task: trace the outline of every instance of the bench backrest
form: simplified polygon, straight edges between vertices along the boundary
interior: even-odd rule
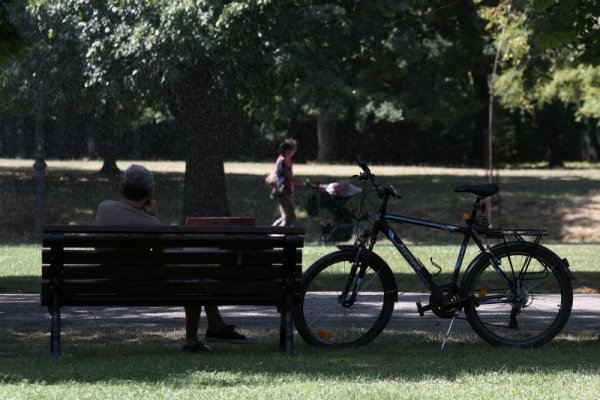
[[[301,278],[302,249],[304,229],[298,228],[235,226],[209,226],[109,227],[65,225],[54,225],[45,227],[42,254],[42,305],[51,305],[60,296],[60,305],[117,305],[258,304],[280,304],[284,292],[297,291]]]

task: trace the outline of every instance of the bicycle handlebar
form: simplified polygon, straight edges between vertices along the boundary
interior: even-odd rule
[[[401,196],[392,185],[383,185],[375,183],[375,175],[371,173],[371,172],[367,164],[358,157],[358,166],[363,170],[358,177],[361,182],[371,181],[377,193],[378,197],[383,198],[391,196],[400,200]]]

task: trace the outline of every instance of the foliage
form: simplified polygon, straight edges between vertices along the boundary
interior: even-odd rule
[[[511,110],[522,110],[532,116],[529,129],[538,132],[526,140],[531,151],[517,150],[531,159],[545,156],[547,143],[539,121],[549,119],[540,112],[556,101],[562,103],[564,116],[597,117],[597,70],[576,62],[582,51],[578,43],[549,51],[538,46],[535,13],[540,12],[541,2],[515,2],[511,13],[506,10],[507,1],[493,2],[494,6],[479,9],[490,24],[487,31],[472,1],[375,0],[346,2],[313,0],[237,0],[121,1],[33,0],[11,4],[10,21],[31,45],[19,60],[12,59],[0,72],[0,107],[4,118],[31,113],[35,102],[58,124],[65,114],[84,114],[97,118],[108,109],[115,108],[111,118],[120,134],[160,121],[169,123],[168,140],[188,149],[191,131],[199,142],[210,144],[207,156],[217,155],[206,166],[220,162],[223,143],[253,139],[258,145],[232,147],[255,148],[285,135],[303,135],[302,145],[315,149],[314,118],[327,118],[339,132],[336,145],[342,158],[349,160],[364,150],[386,162],[440,162],[479,165],[483,157],[483,139],[487,120],[488,76],[491,71],[494,49],[490,39],[497,36],[503,55],[501,73],[494,88],[506,110],[499,110],[499,159],[515,160],[517,122],[512,119]],[[215,180],[212,187],[223,186],[217,170]],[[270,134],[260,140],[248,131]],[[56,137],[63,138],[65,129],[55,128]],[[155,157],[164,157],[159,147]],[[157,136],[149,127],[147,135]]]
[[[542,47],[557,49],[567,46],[577,50],[577,58],[584,63],[600,64],[600,4],[594,0],[578,0],[564,1],[536,0],[528,11],[528,20],[532,30],[534,43]]]
[[[20,49],[24,46],[24,42],[19,35],[15,26],[9,20],[7,7],[10,6],[11,0],[1,0],[0,3],[0,67],[4,65],[10,57],[18,53]]]
[[[13,58],[2,68],[0,78],[2,95],[3,109],[15,112],[25,109],[32,110],[34,106],[42,110],[48,110],[66,101],[69,96],[79,95],[79,88],[77,83],[81,81],[81,73],[82,65],[79,57],[80,53],[79,43],[75,32],[66,29],[56,30],[51,27],[38,24],[35,17],[28,12],[26,3],[18,2],[10,7],[12,21],[19,30],[19,34],[29,43],[18,59]],[[43,15],[38,15],[40,21],[46,20]],[[61,21],[66,16],[57,16]]]
[[[264,117],[285,118],[301,109],[308,115],[328,114],[335,119],[344,119],[353,111],[352,119],[358,126],[365,127],[366,122],[411,120],[428,129],[437,121],[453,124],[473,110],[467,71],[457,61],[466,57],[464,49],[473,48],[457,44],[462,40],[460,19],[469,14],[469,7],[459,6],[437,12],[438,3],[415,1],[401,2],[389,0],[369,2],[330,2],[289,0],[276,2],[233,2],[227,5],[218,23],[225,31],[225,37],[235,50],[234,43],[244,42],[240,49],[252,49],[235,59],[249,61],[264,72],[260,79],[240,92],[248,108]],[[469,58],[478,58],[482,55],[470,53]],[[455,101],[458,95],[465,101]]]
[[[538,1],[535,6],[521,5],[517,4],[508,8],[506,1],[495,7],[482,8],[482,14],[490,23],[490,27],[495,33],[497,44],[501,49],[503,69],[495,84],[495,91],[501,98],[503,105],[511,109],[519,109],[531,114],[556,101],[573,106],[577,118],[585,117],[600,118],[600,105],[598,98],[600,87],[600,68],[581,63],[582,48],[570,45],[570,41],[575,40],[578,34],[587,35],[588,30],[571,19],[578,19],[580,12],[584,14],[592,11],[585,7],[578,9],[576,5],[568,5],[578,11],[569,16],[565,13],[567,9],[566,2],[560,2],[550,6],[547,2]],[[541,19],[534,14],[540,11],[550,14],[550,21],[557,11],[563,18],[558,26],[537,22]],[[556,43],[544,35],[541,39],[536,30],[542,27],[548,30],[546,34],[555,37]],[[560,29],[572,23],[574,31],[569,33]],[[551,47],[539,47],[540,42]]]

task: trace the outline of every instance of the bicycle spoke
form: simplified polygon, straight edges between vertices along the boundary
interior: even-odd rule
[[[325,258],[322,264],[317,262],[306,274],[305,291],[302,316],[297,323],[298,332],[309,344],[332,346],[359,345],[372,340],[383,327],[391,315],[393,308],[393,286],[387,287],[393,279],[389,270],[387,278],[382,278],[381,269],[367,265],[365,273],[357,289],[355,298],[353,302],[346,302],[353,294],[351,290],[345,299],[339,298],[343,293],[343,288],[348,284],[348,275],[351,270],[356,253],[340,252],[333,256]]]
[[[572,296],[568,280],[561,271],[547,266],[556,264],[545,259],[545,253],[537,253],[534,247],[521,244],[513,244],[497,255],[505,269],[519,271],[511,284],[517,290],[514,294],[498,276],[494,268],[483,262],[477,266],[466,285],[474,296],[475,302],[466,306],[465,311],[473,328],[486,340],[494,344],[533,346],[540,345],[551,339],[563,326],[570,311]]]

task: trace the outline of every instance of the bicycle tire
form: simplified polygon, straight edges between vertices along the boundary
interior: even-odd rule
[[[338,299],[346,284],[352,264],[356,260],[357,250],[342,250],[327,255],[316,261],[303,275],[301,302],[296,315],[296,328],[303,340],[310,345],[322,347],[358,347],[369,343],[375,339],[386,326],[392,314],[397,295],[397,289],[392,271],[386,263],[375,255],[370,258],[364,280],[355,302],[351,307],[344,307]]]
[[[491,250],[495,257],[502,262],[500,266],[510,280],[518,289],[518,296],[511,296],[509,286],[502,281],[491,265],[487,257],[480,257],[467,272],[463,281],[463,296],[474,299],[465,305],[465,315],[474,331],[483,339],[493,345],[519,347],[539,347],[550,341],[562,330],[570,315],[573,299],[573,294],[570,279],[560,259],[548,249],[532,243],[510,242],[494,246]]]

